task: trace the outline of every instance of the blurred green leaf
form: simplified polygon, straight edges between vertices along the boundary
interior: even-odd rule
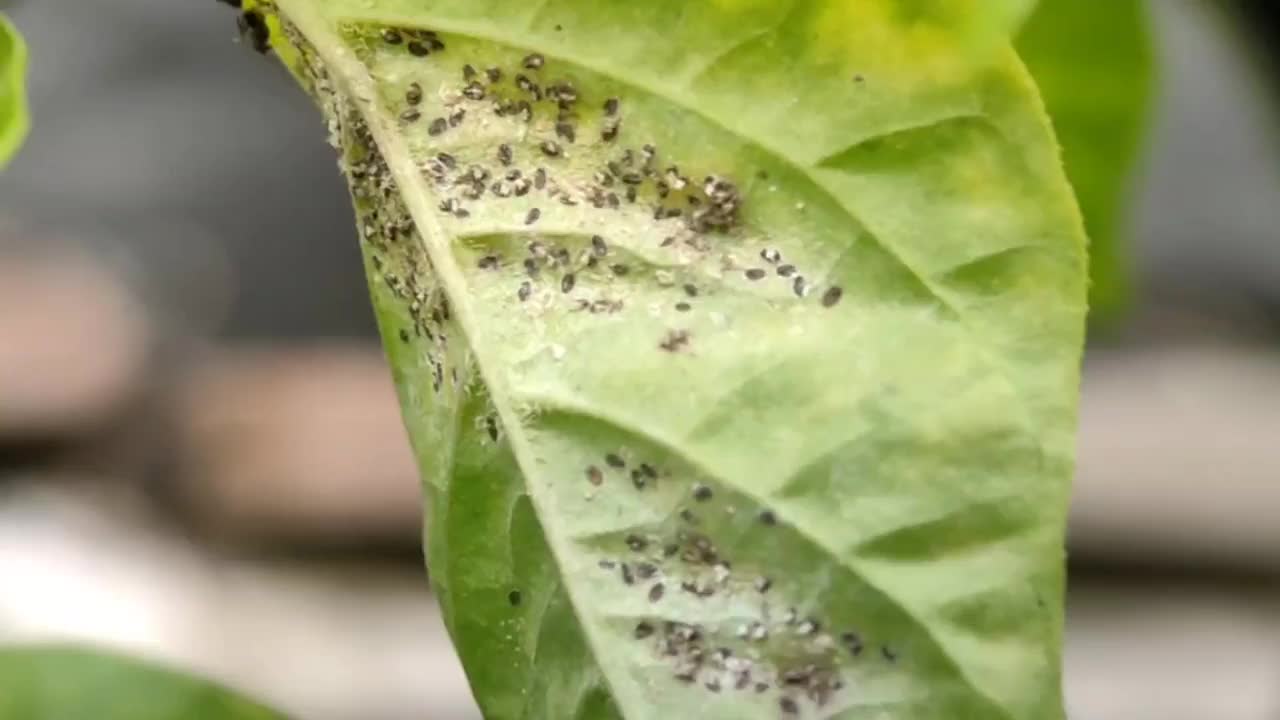
[[[1154,85],[1154,57],[1146,0],[1042,0],[1018,37],[1017,48],[1037,82],[1062,147],[1066,170],[1080,203],[1090,241],[1091,318],[1104,321],[1122,312],[1130,296],[1130,200],[1136,165],[1141,153]]]
[[[277,720],[282,716],[211,683],[136,660],[124,658],[98,650],[62,646],[0,647],[0,720]]]
[[[15,152],[26,134],[29,122],[26,105],[24,85],[26,64],[26,47],[16,29],[4,14],[0,12],[0,170],[4,167]]]

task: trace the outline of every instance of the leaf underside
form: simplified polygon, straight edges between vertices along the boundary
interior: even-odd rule
[[[24,87],[26,62],[26,49],[21,37],[5,15],[0,12],[0,169],[3,169],[10,157],[16,152],[28,129],[29,121],[27,112]]]
[[[1083,232],[1030,81],[1008,48],[994,46],[976,66],[966,1],[617,0],[281,0],[250,10],[268,15],[274,48],[322,107],[351,185],[373,300],[427,493],[427,561],[451,633],[486,718],[754,719],[758,718],[1029,719],[1060,718],[1063,529],[1072,453],[1084,303]]]
[[[1147,128],[1154,81],[1154,51],[1150,34],[1147,0],[1114,0],[1104,3],[1083,3],[1078,0],[1042,0],[1018,37],[1017,46],[1041,92],[1063,150],[1066,171],[1079,200],[1090,241],[1089,300],[1091,320],[1112,321],[1127,307],[1131,294],[1127,202],[1131,197],[1135,170]]]
[[[137,661],[114,656],[97,650],[58,646],[0,648],[0,720],[70,720],[74,719],[115,720],[273,720],[281,716],[212,684]]]

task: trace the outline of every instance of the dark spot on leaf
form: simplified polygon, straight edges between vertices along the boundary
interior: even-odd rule
[[[803,276],[796,276],[792,285],[794,294],[798,297],[805,297],[808,292],[808,286]]]
[[[675,304],[675,309],[680,312],[686,312],[691,311],[692,307],[689,303],[685,302],[680,302]]]
[[[776,525],[777,521],[776,515],[773,511],[765,509],[761,511],[759,515],[759,520],[764,524],[770,526]]]
[[[522,601],[522,596],[520,590],[512,590],[508,595],[508,599],[510,604],[514,607],[520,605]]]
[[[586,468],[586,475],[589,482],[593,485],[598,486],[603,483],[603,474],[599,468],[593,465]]]
[[[637,639],[645,639],[653,635],[656,629],[649,623],[641,620],[634,628],[634,637]]]
[[[629,271],[629,267],[624,264],[616,264],[611,266],[611,271],[617,276],[623,276],[627,275]]]

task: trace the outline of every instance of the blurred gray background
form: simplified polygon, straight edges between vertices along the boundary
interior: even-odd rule
[[[235,43],[233,15],[212,0],[38,0],[6,8],[31,44],[34,132],[0,183],[0,640],[79,637],[206,672],[303,717],[321,719],[477,718],[427,587],[420,561],[418,485],[372,325],[346,193],[317,114],[277,64]],[[1134,249],[1138,297],[1128,317],[1093,336],[1086,364],[1077,498],[1072,517],[1067,690],[1074,720],[1280,720],[1280,147],[1273,3],[1153,0],[1162,77],[1148,157],[1135,187]]]

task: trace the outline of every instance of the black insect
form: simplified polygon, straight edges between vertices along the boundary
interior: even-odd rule
[[[625,460],[622,457],[615,453],[609,453],[605,455],[605,460],[608,465],[614,468],[619,468],[617,469],[625,468],[626,464]]]
[[[428,134],[432,136],[438,136],[444,133],[448,128],[448,122],[445,118],[441,117],[433,120],[428,127]]]
[[[655,583],[650,589],[648,593],[648,598],[650,602],[655,603],[661,600],[665,592],[665,586],[661,583]]]
[[[645,639],[653,635],[656,629],[649,622],[641,621],[634,627],[634,637],[637,639]]]
[[[699,483],[694,485],[693,492],[694,499],[700,502],[706,502],[713,498],[713,491],[711,487],[704,484]]]
[[[540,54],[534,53],[525,57],[522,62],[523,67],[530,69],[539,69],[543,67],[545,63],[545,58]]]
[[[384,42],[393,45],[400,45],[403,41],[403,36],[396,29],[386,28],[381,31],[381,36]]]
[[[615,97],[611,97],[606,100],[603,107],[605,115],[611,117],[617,115],[619,108],[619,99]]]
[[[766,272],[762,269],[756,268],[747,269],[744,274],[747,279],[754,281],[762,279],[766,276]]]
[[[423,97],[423,93],[421,85],[417,82],[412,82],[408,87],[405,94],[406,102],[410,105],[418,105],[421,101]]]
[[[425,57],[429,55],[431,50],[428,44],[418,40],[412,40],[407,45],[407,49],[410,54],[416,57]]]
[[[796,273],[796,266],[789,264],[779,265],[776,271],[779,276],[784,277],[790,277]]]
[[[512,590],[508,595],[508,599],[510,604],[514,607],[520,605],[522,601],[522,593],[518,590]]]
[[[842,288],[836,286],[832,286],[826,290],[821,299],[821,304],[825,307],[829,308],[834,306],[840,302],[843,292]]]
[[[602,484],[604,479],[602,471],[596,466],[592,465],[586,469],[586,475],[589,482],[593,485],[598,486]]]
[[[270,51],[270,32],[263,15],[257,11],[249,10],[241,13],[237,20],[238,29],[242,40],[247,40],[255,51],[261,54],[265,54]]]
[[[561,155],[562,151],[561,147],[556,141],[546,140],[541,143],[540,147],[542,152],[549,157],[555,157]]]
[[[523,281],[517,292],[518,299],[522,302],[526,301],[530,296],[532,292],[532,285],[527,281]]]
[[[561,289],[562,293],[568,293],[572,291],[576,283],[576,277],[573,273],[569,273],[564,275],[561,281]]]
[[[537,222],[542,214],[539,208],[532,208],[527,212],[524,222],[525,225],[531,225]],[[572,286],[572,281],[570,281],[570,289]]]
[[[509,166],[513,161],[513,153],[511,147],[507,144],[502,144],[498,146],[497,155],[499,162],[505,166]]]

